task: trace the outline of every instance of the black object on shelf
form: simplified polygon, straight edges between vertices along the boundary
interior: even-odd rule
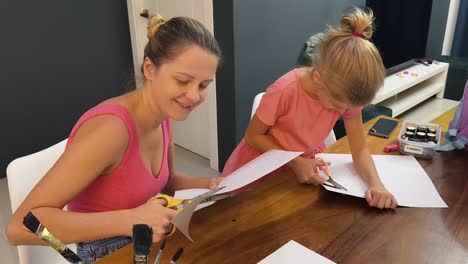
[[[386,69],[386,76],[389,76],[401,71],[417,64],[418,63],[416,59],[412,59],[412,60],[407,61],[403,63],[396,65],[390,68]]]
[[[425,66],[428,66],[432,64],[433,63],[433,59],[428,57],[422,57],[424,58],[420,58],[416,60],[416,62],[421,64]]]
[[[423,58],[413,59],[412,59],[403,63],[396,65],[390,68],[386,69],[386,76],[389,76],[396,73],[408,68],[417,64],[422,64],[420,65],[428,66],[432,64],[433,63],[433,59],[428,57],[421,57]]]

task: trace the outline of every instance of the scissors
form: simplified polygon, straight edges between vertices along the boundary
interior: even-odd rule
[[[340,189],[346,191],[348,191],[347,188],[346,188],[334,180],[330,175],[328,168],[327,162],[326,162],[321,158],[314,158],[318,161],[320,161],[324,163],[326,165],[319,166],[319,169],[325,173],[328,177],[328,178],[324,184],[325,185],[333,188]]]
[[[165,207],[175,209],[180,212],[188,205],[192,203],[195,200],[199,200],[199,198],[206,197],[206,198],[196,202],[199,203],[196,205],[219,200],[229,197],[231,193],[214,194],[226,187],[222,186],[199,195],[190,199],[180,199],[164,194],[160,193],[147,200],[150,201],[157,199],[164,199],[167,203]],[[176,228],[174,224],[172,230],[166,236],[170,236],[176,232]]]

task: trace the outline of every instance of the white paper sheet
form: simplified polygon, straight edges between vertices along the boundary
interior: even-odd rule
[[[227,193],[241,188],[259,179],[290,161],[303,153],[301,152],[297,152],[278,150],[271,150],[264,153],[255,159],[246,164],[226,177],[218,186],[221,187],[227,187],[215,194]],[[176,191],[175,198],[183,198],[188,199],[193,198],[208,191],[208,189],[190,189],[186,190]]]
[[[243,187],[259,179],[278,168],[295,158],[299,156],[303,152],[297,152],[277,150],[271,150],[264,153],[260,156],[246,164],[226,177],[218,186],[225,186],[227,187],[217,193],[225,193],[233,191]]]
[[[295,241],[291,240],[286,244],[263,260],[257,264],[292,264],[290,263],[299,264],[332,264],[336,263],[332,261],[305,247]]]
[[[381,179],[385,186],[396,198],[400,206],[415,207],[424,207],[445,208],[447,206],[435,188],[431,180],[424,170],[413,156],[376,155],[372,155],[377,170]],[[350,154],[319,154],[318,156],[327,161],[333,163],[329,167],[330,174],[334,180],[349,190],[346,191],[323,185],[328,191],[336,192],[358,197],[365,197],[365,193],[367,189],[367,185],[354,168],[352,162],[352,158]]]
[[[190,199],[203,194],[209,191],[209,189],[186,189],[184,190],[180,190],[175,192],[174,198],[181,199]]]

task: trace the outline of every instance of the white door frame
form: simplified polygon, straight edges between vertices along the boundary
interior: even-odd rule
[[[148,9],[150,13],[154,12],[157,6],[157,0],[147,1],[149,0],[127,0],[128,15],[132,49],[135,78],[137,87],[141,87],[143,81],[143,77],[141,71],[141,65],[143,61],[144,47],[147,41],[146,34],[142,34],[138,34],[139,30],[143,29],[145,33],[146,33],[147,19],[142,17],[139,15],[144,9]],[[208,104],[208,117],[209,143],[210,154],[209,152],[210,167],[218,171],[218,146],[217,123],[216,87],[215,80],[210,89],[205,103]],[[203,14],[209,15],[205,19],[205,25],[212,33],[214,32],[213,21],[213,8],[212,1],[201,1],[203,10]],[[173,4],[177,4],[175,0]]]
[[[452,44],[455,30],[458,16],[459,2],[461,1],[457,0],[451,0],[449,6],[448,15],[447,20],[442,49],[441,55],[444,55],[449,56],[451,52]]]

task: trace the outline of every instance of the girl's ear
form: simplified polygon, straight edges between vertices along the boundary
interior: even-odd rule
[[[320,81],[320,74],[319,72],[315,70],[314,72],[313,70],[312,77],[313,81],[316,82]]]
[[[149,58],[147,57],[146,57],[143,63],[143,73],[145,77],[145,79],[149,80],[153,80],[152,79],[154,75],[153,75],[155,68],[153,64]]]

